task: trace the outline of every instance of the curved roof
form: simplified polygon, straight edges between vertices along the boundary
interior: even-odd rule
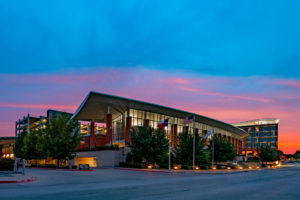
[[[146,111],[157,113],[174,117],[184,118],[195,113],[193,113],[172,108],[160,105],[145,102],[122,97],[95,92],[91,91],[81,104],[72,117],[72,119],[86,121],[105,122],[106,115],[108,105],[110,108],[110,113],[112,113],[112,118],[117,117],[121,113],[123,113],[129,108]],[[232,132],[236,134],[241,137],[244,137],[248,135],[246,132],[232,125],[210,118],[201,115],[195,114],[195,121]]]

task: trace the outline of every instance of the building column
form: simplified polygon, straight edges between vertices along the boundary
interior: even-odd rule
[[[174,147],[178,144],[177,129],[177,124],[172,124],[171,127],[171,146]]]
[[[106,136],[106,145],[111,145],[112,143],[112,114],[110,113],[109,112],[106,116],[106,131],[107,129]]]
[[[235,146],[234,141],[234,137],[231,138],[231,143],[234,148]]]
[[[243,140],[244,140],[244,143],[242,151],[246,152],[245,153],[244,155],[248,154],[247,153],[247,141],[245,136]]]
[[[242,140],[239,140],[240,144],[240,154],[242,154],[242,150],[243,148],[242,143],[243,145]]]
[[[201,137],[199,134],[199,129],[197,128],[195,128],[195,136],[197,134]]]
[[[144,119],[144,126],[149,127],[149,123],[150,123],[149,119]]]
[[[84,144],[84,148],[89,148],[90,146],[90,136],[85,136],[84,139],[85,143]]]
[[[131,116],[127,116],[126,121],[124,136],[125,142],[130,142],[130,133],[132,126],[132,118]]]
[[[237,142],[236,138],[233,138],[233,143],[235,150],[236,148],[236,154],[238,150],[237,149],[237,145],[236,140]]]
[[[186,126],[183,126],[183,132],[188,132],[188,128],[190,127]]]
[[[90,148],[95,148],[95,122],[93,121],[92,120],[89,129],[90,127]]]

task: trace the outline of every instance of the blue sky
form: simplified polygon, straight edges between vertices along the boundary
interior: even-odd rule
[[[113,0],[101,1],[47,1],[43,0],[31,1],[14,1],[0,0],[0,136],[14,135],[15,121],[30,113],[34,116],[45,115],[47,109],[56,109],[74,113],[84,98],[91,90],[136,99],[189,111],[230,123],[261,118],[279,118],[279,148],[293,154],[300,146],[299,122],[300,112],[300,1],[293,0],[285,1],[232,0],[198,1],[141,1],[117,1]]]
[[[225,1],[220,1],[57,1],[0,1],[0,59],[1,73],[16,73],[49,72],[63,69],[68,70],[91,67],[95,68],[116,67],[140,67],[165,70],[183,70],[191,73],[236,76],[243,76],[264,75],[280,77],[300,78],[300,47],[299,43],[300,31],[299,21],[300,17],[299,7],[300,1]]]

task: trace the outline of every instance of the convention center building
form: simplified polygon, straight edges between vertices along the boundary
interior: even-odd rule
[[[85,123],[88,124],[87,134],[85,135],[84,146],[86,148],[94,148],[98,146],[113,145],[117,145],[120,147],[124,147],[130,139],[130,131],[133,127],[146,125],[157,128],[160,121],[167,120],[168,122],[164,128],[167,133],[168,137],[171,137],[171,146],[174,147],[178,142],[178,134],[182,132],[188,132],[192,134],[194,129],[200,136],[204,136],[209,130],[213,129],[216,137],[222,137],[232,143],[237,151],[238,154],[242,154],[242,150],[244,138],[249,135],[244,130],[230,124],[207,117],[197,114],[159,105],[131,99],[91,91],[84,100],[71,118],[80,121],[83,127]],[[191,123],[186,123],[186,119],[191,116],[193,116],[195,122]]]

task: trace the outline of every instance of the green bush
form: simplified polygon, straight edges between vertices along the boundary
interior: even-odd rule
[[[167,163],[158,163],[159,167],[160,168],[165,169],[169,169],[169,164]]]
[[[73,169],[77,169],[77,165],[72,165],[71,168]]]
[[[247,160],[249,162],[258,162],[261,160],[257,157],[248,157]]]
[[[192,168],[192,166],[188,165],[181,165],[181,169],[186,169],[191,170]]]
[[[42,167],[46,168],[56,168],[56,165],[54,164],[47,164]]]
[[[8,159],[0,159],[0,171],[13,171],[14,165],[14,160]]]
[[[208,164],[202,164],[198,166],[201,168],[199,169],[205,169],[206,170],[210,168],[210,165]]]
[[[145,164],[137,163],[132,163],[124,162],[120,162],[119,165],[120,167],[133,168],[145,168]]]
[[[208,170],[209,168],[209,166],[207,165],[204,165],[200,166],[200,169],[203,169]]]
[[[112,145],[108,146],[101,146],[93,148],[86,148],[78,149],[77,152],[91,151],[95,151],[110,150],[119,150],[119,147],[116,145]]]

